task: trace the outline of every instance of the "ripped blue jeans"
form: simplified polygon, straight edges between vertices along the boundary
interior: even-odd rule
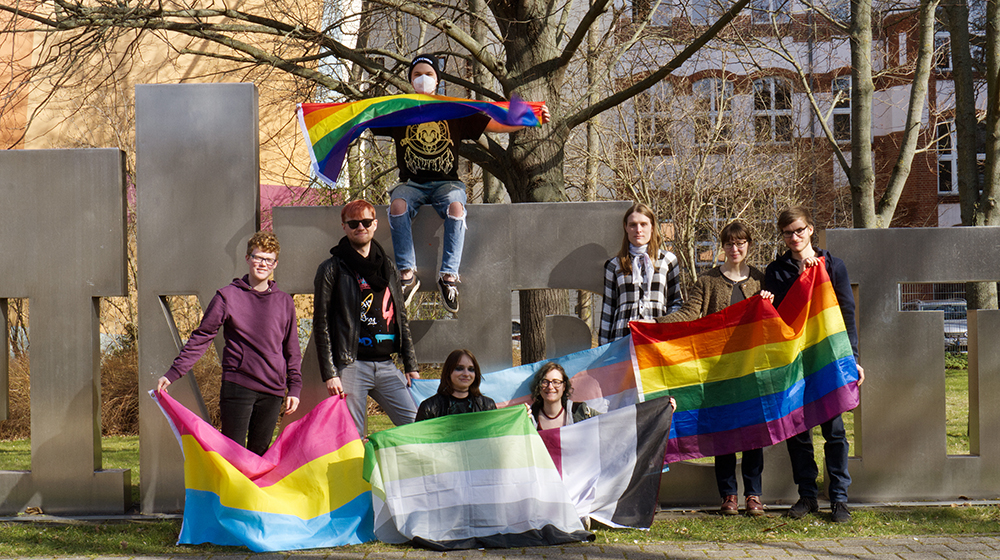
[[[421,206],[430,203],[444,221],[444,233],[441,268],[440,273],[453,275],[458,279],[466,230],[465,206],[467,201],[466,186],[462,181],[434,181],[421,184],[410,181],[395,186],[391,194],[391,202],[400,199],[406,202],[407,211],[400,215],[393,215],[390,202],[389,220],[397,270],[416,270],[415,253],[411,226],[412,220]],[[448,207],[453,202],[460,202],[463,207],[463,215],[459,218],[448,215]]]

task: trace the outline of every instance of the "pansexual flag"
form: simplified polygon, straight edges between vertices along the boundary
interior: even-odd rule
[[[372,434],[367,445],[365,476],[371,483],[375,514],[375,534],[379,540],[392,543],[412,541],[416,544],[437,550],[536,546],[593,540],[593,534],[586,531],[549,454],[522,406],[498,410],[454,415],[414,423]]]
[[[630,323],[640,398],[649,399],[670,394],[678,400],[667,451],[667,462],[726,454],[773,445],[858,406],[857,369],[839,305],[824,264],[807,269],[789,291],[778,309],[758,296],[693,322],[668,324]]]
[[[610,527],[628,527],[649,528],[654,517],[664,456],[671,419],[669,399],[655,399],[616,410],[557,429],[543,430],[539,432],[582,518],[588,516]]]
[[[336,183],[349,145],[368,128],[401,126],[436,121],[460,118],[478,113],[484,113],[500,123],[512,126],[539,126],[539,120],[535,113],[541,109],[542,102],[527,103],[514,96],[511,102],[492,102],[423,94],[404,94],[365,99],[360,101],[340,103],[303,103],[298,105],[297,114],[310,154],[314,169],[320,178],[332,185]]]
[[[196,544],[243,545],[256,552],[265,552],[356,544],[373,540],[373,513],[370,487],[362,478],[364,449],[344,400],[328,397],[304,417],[288,425],[264,456],[260,457],[232,441],[165,393],[151,393],[177,436],[184,455],[185,507],[178,544]]]
[[[602,412],[628,406],[638,401],[631,354],[630,339],[626,337],[605,345],[557,358],[511,368],[483,375],[480,388],[481,392],[495,401],[500,408],[512,405],[531,402],[530,383],[536,371],[546,362],[553,361],[562,365],[571,379],[574,402],[585,402],[593,409]],[[412,380],[410,389],[411,395],[417,404],[435,394],[440,381],[436,380]]]

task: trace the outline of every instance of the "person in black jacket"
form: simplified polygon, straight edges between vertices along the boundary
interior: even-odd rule
[[[417,421],[441,417],[449,415],[490,410],[496,410],[496,404],[492,399],[481,394],[479,387],[482,379],[482,375],[476,357],[469,350],[459,349],[454,351],[445,359],[437,393],[421,403],[416,415]]]
[[[407,389],[411,379],[419,378],[416,359],[398,274],[392,260],[373,238],[378,225],[374,208],[368,201],[358,200],[345,205],[341,213],[344,236],[330,251],[331,257],[319,266],[315,279],[314,332],[322,377],[331,396],[346,398],[348,406],[361,437],[367,436],[367,398],[369,394],[386,412],[396,426],[413,422],[416,409]],[[394,353],[399,355],[406,371],[405,375],[396,368],[391,357]]]
[[[837,297],[855,359],[859,358],[853,293],[845,264],[827,251],[813,246],[811,238],[814,228],[811,215],[805,207],[795,206],[785,210],[779,215],[777,224],[788,251],[769,264],[764,274],[764,288],[774,294],[774,306],[778,306],[803,270],[819,264],[822,257]],[[829,475],[829,496],[831,501],[832,521],[837,522],[850,522],[851,516],[846,504],[848,488],[851,480],[848,470],[849,445],[841,415],[821,424],[827,471]],[[797,519],[818,511],[816,479],[818,475],[818,468],[815,462],[811,432],[807,430],[785,441],[791,461],[794,480],[798,487],[800,499],[788,511],[787,516]],[[858,364],[858,386],[864,382],[864,369]]]

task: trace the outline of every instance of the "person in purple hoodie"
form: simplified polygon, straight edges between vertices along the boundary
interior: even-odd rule
[[[250,273],[217,291],[207,308],[200,324],[194,331],[168,372],[158,380],[157,391],[163,391],[173,382],[188,372],[209,347],[221,326],[225,343],[222,359],[222,382],[220,394],[220,406],[222,433],[258,455],[263,455],[268,448],[283,405],[286,413],[293,413],[298,407],[301,388],[301,360],[295,308],[292,297],[278,289],[270,277],[277,264],[280,247],[276,237],[272,232],[258,231],[248,242],[246,259]]]

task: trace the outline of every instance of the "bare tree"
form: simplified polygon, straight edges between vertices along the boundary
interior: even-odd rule
[[[80,76],[83,67],[93,83],[112,77],[112,70],[142,65],[142,45],[160,40],[172,55],[186,60],[209,59],[224,65],[197,70],[200,79],[234,75],[272,89],[287,103],[325,98],[356,99],[387,91],[410,91],[404,68],[415,51],[431,50],[453,62],[443,73],[444,79],[486,99],[503,100],[516,93],[529,100],[546,100],[554,118],[548,126],[514,133],[505,147],[491,140],[484,145],[463,145],[463,154],[502,182],[512,202],[564,201],[564,148],[572,130],[596,116],[617,106],[666,77],[728,24],[750,0],[739,0],[712,25],[695,30],[689,42],[668,60],[650,60],[644,79],[616,89],[594,102],[577,91],[567,98],[567,79],[583,58],[580,52],[594,26],[600,29],[599,47],[621,53],[636,43],[620,40],[631,33],[601,19],[611,7],[611,0],[597,0],[575,12],[572,2],[556,4],[537,0],[487,0],[484,11],[475,4],[415,3],[404,0],[366,0],[361,10],[343,10],[343,15],[325,13],[322,6],[290,0],[276,0],[237,9],[186,1],[167,5],[150,0],[76,2],[55,0],[51,2],[0,2],[0,12],[9,15],[2,34],[19,38],[29,32],[41,37],[30,57],[35,62],[17,71],[12,87],[39,87],[44,79],[50,96]],[[527,360],[544,354],[544,333],[529,330],[523,343]],[[545,311],[544,299],[527,292],[522,298],[525,312]],[[480,67],[489,79],[470,79],[466,68]],[[299,163],[288,165],[301,178],[309,176]],[[642,29],[647,21],[631,21],[632,29]]]

